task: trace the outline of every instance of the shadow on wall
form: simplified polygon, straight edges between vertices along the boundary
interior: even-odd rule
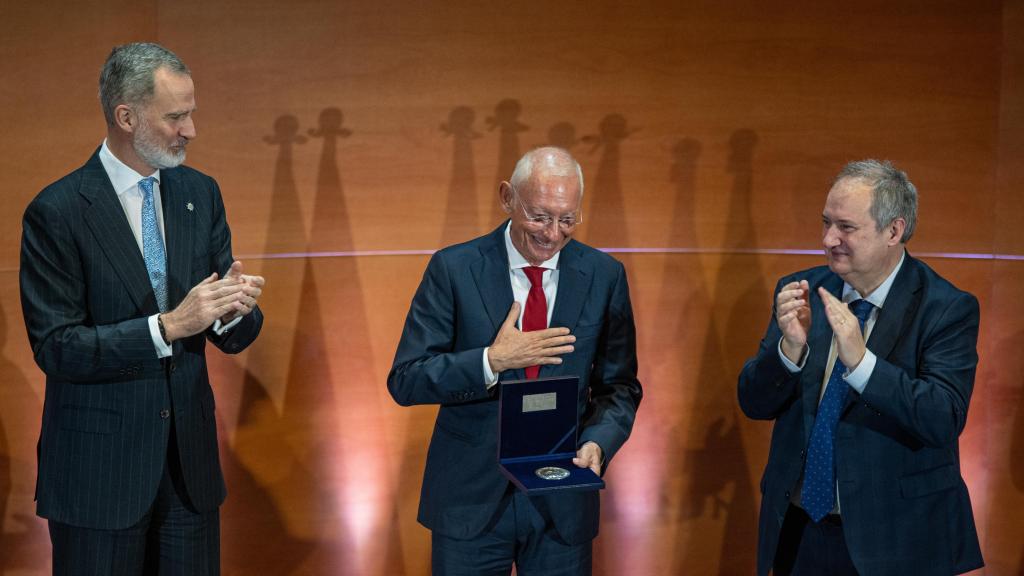
[[[722,574],[751,573],[756,562],[757,519],[756,500],[740,425],[742,417],[735,400],[736,379],[745,357],[755,348],[764,327],[753,319],[765,318],[770,293],[758,258],[732,251],[759,246],[751,208],[753,197],[753,158],[758,139],[755,132],[746,129],[734,132],[729,140],[730,153],[727,168],[733,179],[727,210],[731,230],[720,244],[729,252],[723,256],[713,279],[699,291],[680,315],[677,329],[684,328],[686,320],[710,312],[708,324],[703,336],[704,345],[692,413],[688,417],[689,430],[684,438],[702,438],[702,446],[687,451],[678,473],[689,476],[690,485],[681,504],[680,518],[691,518],[692,529],[674,564],[675,574],[706,561],[708,550],[716,544],[719,548],[717,571]],[[676,150],[679,179],[686,180],[691,173],[687,167],[699,149],[691,142],[682,141]],[[746,344],[735,349],[723,347],[726,340]]]
[[[1012,484],[1019,494],[1024,494],[1024,388],[1018,379],[1017,393],[1019,398],[1014,418],[1013,432],[1009,454],[1010,469],[1009,473],[1012,480]],[[994,357],[1004,362],[1008,361],[1016,363],[1016,369],[1007,366],[1012,374],[1021,374],[1024,369],[1024,363],[1020,354],[1020,344],[1024,339],[1024,331],[1020,331],[1002,341]],[[1009,513],[1011,529],[1013,533],[1019,534],[1024,531],[1024,522],[1018,510]],[[1024,574],[1024,544],[1022,542],[1017,567],[1017,574]]]
[[[229,494],[222,510],[222,555],[227,574],[275,573],[290,574],[303,565],[317,546],[287,519],[285,509],[290,505],[283,487],[313,484],[307,473],[287,439],[291,432],[279,414],[268,387],[257,375],[267,373],[272,360],[254,350],[265,349],[271,351],[287,348],[294,337],[283,318],[295,315],[304,261],[296,259],[271,259],[263,262],[262,274],[277,294],[261,303],[266,316],[264,328],[248,357],[244,374],[234,446],[228,445],[222,435],[221,459]],[[307,143],[307,138],[299,133],[299,120],[293,115],[282,115],[274,121],[274,133],[263,141],[278,148],[272,183],[271,210],[263,253],[292,253],[306,250],[307,243],[299,197],[295,186],[293,146]],[[295,293],[293,299],[281,296]]]
[[[520,147],[520,141],[519,134],[529,130],[528,126],[518,121],[521,113],[521,104],[517,99],[502,99],[495,107],[494,115],[485,119],[489,131],[499,130],[497,173],[495,179],[487,190],[488,203],[491,207],[489,220],[485,224],[485,229],[489,230],[497,227],[499,223],[506,219],[506,215],[497,199],[497,190],[500,182],[510,179],[516,163],[522,154]]]
[[[621,181],[621,143],[637,130],[628,127],[626,118],[619,114],[609,114],[601,120],[597,134],[584,136],[583,143],[591,145],[588,154],[600,153],[597,168],[592,178],[584,177],[590,183],[585,185],[584,201],[587,206],[584,215],[584,240],[592,246],[601,248],[616,247],[624,247],[629,245]]]
[[[558,122],[549,128],[547,136],[548,140],[547,144],[565,149],[571,152],[573,148],[579,144],[579,140],[577,139],[575,126],[569,122]]]
[[[2,387],[0,406],[0,571],[34,570],[47,566],[50,558],[50,545],[45,521],[35,516],[32,489],[35,484],[36,467],[35,450],[27,445],[12,445],[7,433],[8,429],[26,433],[30,425],[38,435],[38,424],[41,408],[25,376],[15,363],[5,356],[0,356],[0,380]],[[7,318],[4,308],[0,304],[0,350],[6,350]],[[37,437],[27,432],[24,438]]]
[[[473,148],[473,141],[482,136],[474,130],[475,113],[471,107],[460,106],[451,110],[447,121],[441,124],[440,129],[444,135],[452,138],[452,154],[451,177],[447,197],[440,246],[445,246],[466,241],[475,237],[480,233],[477,202]]]

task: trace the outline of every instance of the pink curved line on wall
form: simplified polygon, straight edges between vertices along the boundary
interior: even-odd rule
[[[823,252],[818,249],[766,248],[736,249],[668,247],[640,247],[634,248],[610,247],[599,249],[607,253],[638,254],[740,254],[763,255],[819,255]],[[236,259],[249,260],[308,258],[365,257],[425,255],[432,255],[438,249],[407,249],[403,250],[369,250],[294,252],[259,254],[246,254],[236,255]],[[929,258],[1024,261],[1024,255],[1012,254],[944,252],[914,252],[914,256]]]

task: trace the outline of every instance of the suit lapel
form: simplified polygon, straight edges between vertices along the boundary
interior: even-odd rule
[[[507,316],[514,299],[510,282],[508,258],[504,242],[504,229],[506,222],[485,238],[481,249],[481,258],[473,263],[470,267],[471,273],[480,295],[484,307],[496,333]]]
[[[808,337],[808,344],[811,351],[802,373],[802,379],[804,411],[804,429],[805,443],[809,439],[817,409],[832,341],[833,333],[826,316],[823,302],[818,294],[816,286],[811,286],[812,320],[811,332]],[[834,274],[830,274],[820,285],[837,298],[841,298],[843,282],[841,278]]]
[[[887,357],[906,328],[916,315],[920,300],[921,281],[917,261],[907,254],[903,265],[894,282],[878,315],[867,344],[869,349],[879,358]]]
[[[145,313],[156,313],[158,309],[143,257],[122,206],[99,159],[98,152],[92,156],[83,169],[83,175],[80,192],[90,203],[83,216],[96,241],[121,280],[135,305]]]
[[[164,229],[167,257],[169,304],[172,308],[182,301],[191,286],[191,248],[194,243],[194,225],[193,210],[189,210],[187,206],[193,206],[191,199],[187,197],[188,190],[182,183],[176,170],[162,170],[161,193],[162,210],[164,218]]]
[[[920,302],[920,293],[921,285],[916,262],[908,254],[877,316],[874,326],[868,339],[866,345],[878,358],[887,358],[901,335],[905,333],[907,327],[916,315],[917,308]],[[855,402],[857,395],[852,393],[847,395],[843,408],[844,412]]]
[[[552,327],[565,327],[574,332],[587,298],[593,279],[593,274],[584,260],[582,251],[577,241],[571,241],[561,252],[559,258],[559,276],[554,308],[550,325]],[[565,364],[541,366],[539,376],[548,376],[560,374]]]

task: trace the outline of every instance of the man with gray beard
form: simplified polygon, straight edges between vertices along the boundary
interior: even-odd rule
[[[256,303],[264,284],[263,277],[243,274],[241,263],[233,259],[223,200],[214,179],[182,165],[189,141],[196,136],[194,86],[189,70],[176,55],[156,44],[136,43],[114,48],[101,71],[99,96],[107,125],[107,138],[84,166],[45,188],[30,204],[24,214],[20,275],[23,313],[35,360],[47,377],[38,453],[37,514],[47,519],[53,547],[53,574],[219,574],[219,508],[226,494],[219,462],[213,396],[204,355],[207,341],[228,354],[242,351],[258,336],[264,318]]]

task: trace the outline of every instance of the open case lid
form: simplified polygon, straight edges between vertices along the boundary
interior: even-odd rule
[[[504,460],[575,453],[578,434],[578,376],[566,376],[535,379],[506,381],[501,383],[499,426],[499,459]]]

